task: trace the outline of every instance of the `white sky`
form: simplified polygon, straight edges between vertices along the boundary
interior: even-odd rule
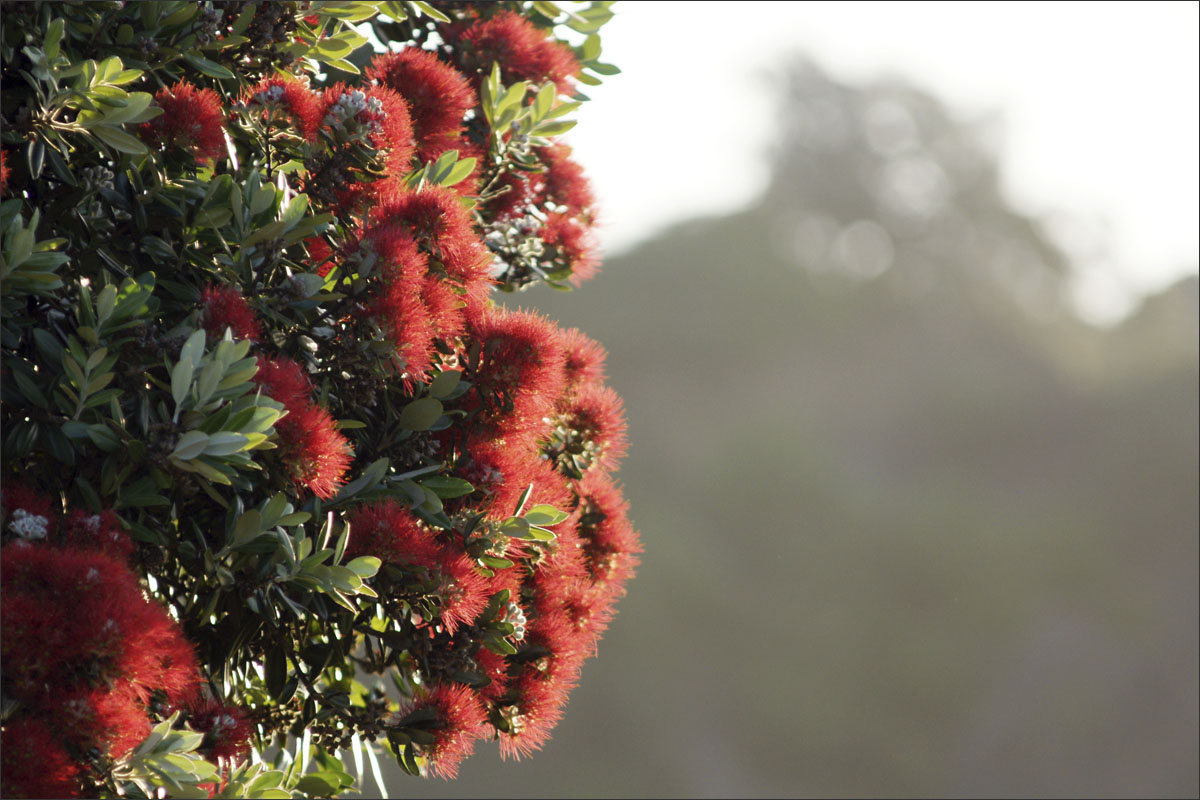
[[[604,57],[624,72],[587,91],[593,99],[579,111],[580,125],[567,136],[596,187],[605,224],[600,236],[609,255],[621,251],[667,224],[700,214],[730,211],[748,203],[765,187],[766,173],[761,158],[771,140],[773,111],[762,71],[785,63],[788,52],[803,51],[838,79],[859,83],[892,72],[943,98],[964,119],[1000,112],[1004,122],[1000,157],[1010,198],[1024,211],[1075,220],[1075,229],[1106,232],[1109,258],[1088,258],[1079,301],[1093,319],[1112,319],[1127,308],[1130,294],[1157,289],[1196,268],[1200,246],[1200,79],[1200,4],[1193,2],[1050,3],[846,2],[657,2],[623,0],[613,7],[618,16],[603,29]]]

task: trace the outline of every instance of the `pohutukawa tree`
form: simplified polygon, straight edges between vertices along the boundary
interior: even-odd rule
[[[626,446],[621,399],[604,384],[604,350],[581,332],[496,304],[494,296],[540,283],[566,290],[595,272],[593,195],[568,146],[557,140],[584,97],[579,88],[617,70],[598,59],[609,3],[499,2],[4,2],[2,41],[2,535],[3,796],[333,796],[351,788],[384,751],[410,773],[451,777],[479,739],[496,740],[504,756],[525,756],[545,743],[631,576],[640,547],[614,474]]]

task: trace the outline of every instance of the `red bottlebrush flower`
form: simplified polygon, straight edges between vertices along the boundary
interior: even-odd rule
[[[380,285],[375,296],[367,305],[367,311],[396,348],[395,355],[408,383],[425,379],[434,354],[434,322],[423,298],[427,273],[427,258],[408,234],[396,226],[390,225],[369,232],[367,240],[375,252]]]
[[[499,713],[508,730],[499,732],[499,750],[503,759],[519,759],[541,749],[562,716],[569,692],[573,685],[561,685],[554,681],[546,680],[539,676],[535,667],[525,665],[516,676],[510,679],[508,690],[498,706]]]
[[[400,51],[377,55],[365,72],[367,77],[399,94],[407,104],[414,134],[419,148],[423,149],[429,146],[435,137],[441,137],[448,133],[457,134],[463,124],[465,113],[477,104],[476,96],[467,79],[452,67],[439,60],[435,53],[411,47]]]
[[[416,711],[430,709],[436,713],[436,722],[424,730],[434,737],[433,743],[421,746],[422,754],[428,759],[430,772],[447,780],[456,777],[458,764],[473,752],[475,740],[481,737],[487,714],[474,691],[460,684],[438,684],[421,696],[406,704],[400,712],[401,718]]]
[[[103,755],[117,761],[123,759],[150,733],[151,727],[146,704],[125,686],[113,688],[79,689],[59,693],[48,710],[62,725],[65,738],[79,750],[84,751],[95,748]]]
[[[559,207],[564,207],[566,215],[580,218],[584,222],[590,223],[595,199],[589,182],[582,167],[570,158],[571,148],[564,144],[556,144],[549,147],[540,149],[538,155],[546,166],[546,170],[542,175],[541,196],[543,200]]]
[[[464,498],[462,502],[478,508],[494,518],[504,518],[512,515],[523,492],[535,481],[540,455],[529,441],[519,438],[514,443],[504,439],[471,438],[467,442],[455,468],[456,474],[472,484],[476,491]]]
[[[597,466],[611,471],[624,456],[627,448],[626,425],[623,414],[623,404],[619,395],[609,387],[598,384],[589,384],[580,388],[559,404],[552,419],[554,430],[549,447],[551,455],[570,461],[569,473],[574,474],[575,468],[581,471]]]
[[[553,213],[548,215],[541,232],[541,237],[545,244],[556,250],[559,256],[554,260],[570,270],[572,283],[578,285],[595,275],[598,269],[599,260],[590,230],[576,219],[562,214]]]
[[[155,103],[163,110],[163,114],[141,125],[138,133],[151,145],[188,151],[200,163],[221,157],[226,151],[223,108],[220,97],[212,89],[199,89],[184,80],[171,87],[160,89],[155,96]]]
[[[0,148],[0,193],[6,192],[9,175],[9,169],[6,162],[6,151]]]
[[[44,722],[28,718],[15,718],[5,722],[0,737],[0,781],[7,797],[46,798],[70,798],[82,796],[80,781],[81,765],[74,760]]]
[[[254,312],[238,288],[228,285],[207,286],[201,292],[201,302],[204,308],[202,319],[202,324],[208,334],[217,339],[222,337],[226,328],[230,328],[235,339],[246,339],[257,343],[262,337],[261,327]]]
[[[417,193],[393,187],[372,212],[373,227],[396,226],[412,235],[418,246],[440,264],[445,275],[455,286],[464,291],[463,299],[469,307],[481,305],[493,281],[490,276],[491,257],[477,236],[472,218],[453,191],[440,186],[427,186]]]
[[[453,634],[460,625],[472,623],[486,607],[490,592],[488,582],[475,570],[474,563],[463,554],[444,547],[438,568],[443,578],[439,591],[441,597],[440,618],[447,631]]]
[[[62,675],[77,675],[95,685],[121,687],[145,700],[153,691],[163,690],[173,702],[187,698],[198,687],[198,670],[192,648],[176,623],[159,607],[147,602],[132,570],[111,556],[92,550],[82,551],[47,547],[5,548],[0,571],[3,581],[0,620],[3,636],[0,645],[6,677],[22,699],[34,705],[44,702],[62,682]]]
[[[631,577],[638,562],[637,554],[642,551],[637,534],[627,518],[628,506],[618,486],[602,470],[589,470],[577,486],[579,517],[578,532],[582,542],[586,565],[594,582],[605,587],[617,597],[624,592],[624,584]]]
[[[193,702],[189,709],[190,725],[196,731],[206,735],[200,749],[206,750],[213,759],[223,758],[233,760],[240,760],[248,754],[254,729],[243,708],[224,704],[214,699]]]
[[[301,366],[285,358],[272,359],[260,356],[258,360],[258,371],[252,379],[260,385],[268,396],[284,405],[288,409],[301,406],[310,402],[312,387]]]
[[[56,513],[54,505],[50,499],[20,482],[15,480],[7,480],[0,495],[0,504],[6,512],[5,528],[26,541],[39,541],[44,540],[55,532],[61,512]]]
[[[606,352],[602,346],[576,328],[560,329],[560,338],[565,354],[566,393],[570,393],[586,385],[603,383],[606,377],[605,368]]]
[[[326,409],[311,402],[297,407],[289,407],[288,414],[277,422],[275,427],[281,442],[281,457],[288,466],[296,485],[305,487],[320,499],[329,499],[336,495],[352,462],[349,441],[337,430],[335,421]]]
[[[282,112],[303,138],[311,142],[316,140],[317,132],[325,112],[325,105],[320,94],[313,92],[307,84],[291,76],[275,75],[260,82],[243,96],[243,105],[249,109],[262,109],[265,114],[272,115],[277,111]]]
[[[90,514],[79,509],[70,514],[65,523],[63,540],[66,546],[97,550],[127,563],[137,547],[124,529],[119,518],[113,510],[107,510],[100,514]]]
[[[569,46],[554,40],[524,17],[511,11],[503,10],[488,19],[480,19],[461,30],[449,29],[446,34],[452,39],[464,70],[475,75],[489,74],[495,61],[500,63],[506,84],[527,80],[536,83],[552,80],[562,93],[573,90],[573,78],[578,75],[580,67]]]
[[[421,523],[406,507],[395,501],[387,500],[380,503],[360,507],[350,514],[351,535],[347,550],[348,556],[372,555],[415,572],[425,572],[430,592],[439,596],[439,618],[447,631],[453,633],[460,624],[472,622],[486,606],[489,586],[465,555],[437,541],[435,535]]]
[[[384,162],[389,172],[401,175],[409,171],[414,150],[412,124],[403,98],[390,89],[382,86],[371,87],[365,92],[339,83],[325,90],[322,96],[322,117],[319,128],[333,141],[339,143],[364,135],[372,147],[384,154]]]
[[[470,376],[479,401],[488,410],[489,422],[515,434],[544,426],[544,419],[562,393],[565,381],[563,349],[553,323],[533,313],[496,308],[479,316],[468,325],[469,334],[480,343],[479,360]]]
[[[579,633],[581,646],[587,644],[588,655],[594,655],[597,649],[596,645],[615,613],[614,604],[616,597],[603,586],[599,586],[586,579],[572,578],[553,583],[553,590],[542,593],[540,589],[535,605],[540,614],[561,613],[572,627]]]
[[[351,530],[345,556],[349,559],[366,555],[375,556],[388,563],[428,566],[436,563],[439,559],[440,548],[434,536],[407,507],[391,499],[378,503],[360,506],[347,515]]]

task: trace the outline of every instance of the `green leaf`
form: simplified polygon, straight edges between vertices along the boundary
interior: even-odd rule
[[[194,364],[190,359],[182,358],[171,371],[171,391],[176,408],[174,419],[176,422],[189,390],[194,372]]]
[[[456,389],[460,382],[462,377],[462,372],[455,370],[447,370],[438,374],[430,383],[428,389],[429,396],[440,399],[447,397]]]
[[[187,461],[195,458],[204,452],[209,440],[209,436],[201,431],[193,430],[185,433],[179,438],[171,456],[182,461]]]
[[[218,79],[233,79],[235,76],[230,70],[216,63],[194,53],[189,52],[184,54],[184,59],[200,72],[210,77]]]
[[[535,506],[524,514],[525,519],[530,525],[537,526],[548,526],[557,524],[566,519],[569,515],[549,505],[542,504]]]
[[[341,788],[340,780],[326,773],[314,773],[305,776],[298,781],[295,787],[298,791],[319,797],[328,797],[338,793]]]
[[[575,127],[577,121],[571,120],[553,121],[540,123],[533,128],[532,134],[539,136],[556,136],[566,132]]]
[[[249,438],[239,433],[221,431],[210,435],[203,451],[204,455],[217,456],[229,455],[246,449],[250,442]]]
[[[437,181],[440,185],[449,187],[457,184],[466,179],[474,170],[478,159],[472,157],[458,160],[455,164],[441,180]]]
[[[61,18],[55,18],[48,24],[42,48],[47,58],[52,61],[58,56],[60,49],[60,44],[64,30],[64,20]]]
[[[460,478],[449,476],[432,476],[424,479],[420,482],[421,486],[434,492],[441,498],[446,499],[464,496],[473,492],[475,487],[469,482]]]
[[[137,138],[117,128],[102,124],[90,128],[90,131],[106,144],[118,151],[135,155],[141,155],[148,152],[148,148]]]
[[[371,577],[375,575],[382,563],[379,558],[371,556],[362,556],[354,559],[344,566],[363,579]]]
[[[417,0],[411,3],[411,5],[425,15],[439,22],[451,22],[450,18],[432,6],[428,2],[424,2]]]
[[[410,402],[401,412],[397,421],[401,426],[410,430],[419,431],[428,430],[441,416],[443,412],[443,405],[438,399],[431,397],[424,397]]]

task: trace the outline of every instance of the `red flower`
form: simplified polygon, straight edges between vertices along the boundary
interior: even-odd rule
[[[565,355],[566,392],[569,393],[585,385],[602,383],[605,378],[605,368],[606,352],[602,346],[576,328],[566,328],[559,331]]]
[[[155,96],[155,103],[164,110],[162,115],[140,125],[139,133],[149,144],[191,152],[197,164],[221,157],[226,151],[223,108],[220,97],[211,89],[199,89],[184,80],[171,87],[160,89]]]
[[[252,724],[248,721],[245,709],[237,706],[227,705],[210,698],[192,703],[189,710],[191,727],[198,732],[205,733],[205,738],[202,747],[215,759],[222,758],[236,760],[243,758],[248,754],[254,729]]]
[[[508,10],[502,10],[489,19],[478,20],[461,30],[451,29],[447,31],[465,72],[484,75],[489,74],[495,61],[500,63],[505,84],[521,81],[543,82],[552,80],[561,92],[573,91],[573,80],[580,68],[569,46],[554,40],[524,17]]]
[[[53,798],[79,797],[82,793],[80,782],[81,765],[73,760],[62,744],[53,734],[50,727],[40,720],[25,717],[6,720],[0,736],[0,780],[8,797]],[[61,729],[61,723],[56,723],[55,727]]]
[[[419,148],[427,148],[438,140],[445,141],[447,133],[455,137],[462,126],[465,113],[477,104],[475,93],[466,78],[451,66],[440,61],[435,53],[410,46],[404,50],[377,55],[365,72],[367,77],[399,94],[408,106],[413,132]]]
[[[331,270],[338,265],[338,259],[333,258],[333,253],[332,249],[326,240],[320,237],[310,237],[304,241],[309,257],[310,262],[315,266],[314,272],[322,277],[327,277]]]
[[[9,169],[6,163],[6,151],[0,148],[0,193],[6,192],[9,174]]]
[[[432,709],[437,715],[436,722],[426,731],[434,737],[433,743],[421,746],[423,755],[428,759],[430,771],[435,775],[448,779],[456,778],[458,764],[473,752],[475,740],[481,737],[487,714],[474,691],[462,684],[438,684],[421,696],[406,704],[400,712],[401,716],[423,709]]]
[[[313,92],[307,84],[291,76],[277,74],[260,82],[243,96],[243,105],[252,108],[262,108],[267,116],[278,110],[288,116],[290,122],[299,132],[301,137],[311,142],[316,140],[316,135],[325,112],[325,105],[320,94]]]
[[[320,129],[334,142],[341,143],[363,134],[374,149],[381,152],[388,172],[402,175],[409,171],[414,150],[413,131],[407,108],[402,97],[384,86],[371,87],[364,91],[338,83],[324,91],[321,98],[322,110]]]
[[[5,548],[1,569],[3,577],[0,651],[3,655],[5,675],[21,696],[33,704],[42,703],[62,680],[61,675],[79,675],[89,681],[124,687],[145,700],[154,690],[163,690],[173,702],[188,698],[197,688],[198,674],[193,650],[176,623],[160,608],[147,602],[130,568],[102,552],[39,547]]]
[[[479,690],[479,694],[486,699],[494,701],[500,698],[506,691],[509,679],[508,674],[508,662],[506,657],[481,646],[473,657],[478,672],[489,678],[491,682]]]
[[[441,186],[427,186],[417,193],[393,186],[372,214],[373,228],[380,229],[389,226],[395,226],[412,236],[419,247],[441,265],[445,277],[463,292],[463,300],[469,309],[481,306],[493,282],[490,276],[491,257],[477,236],[472,218],[455,193]]]
[[[581,166],[570,158],[571,148],[564,144],[555,144],[537,151],[546,168],[542,176],[541,195],[544,200],[556,206],[563,207],[567,216],[579,217],[582,221],[590,223],[595,202],[594,194]]]
[[[464,504],[473,506],[495,518],[510,517],[516,510],[517,501],[531,484],[533,488],[526,503],[527,507],[544,504],[564,508],[570,499],[570,491],[563,476],[558,474],[551,462],[541,457],[531,436],[522,434],[506,438],[490,439],[482,437],[469,437],[455,466],[455,474],[475,486],[475,492],[462,499]]]
[[[434,322],[424,300],[428,260],[411,237],[397,226],[389,225],[368,233],[368,240],[377,257],[379,284],[376,296],[367,304],[367,311],[394,345],[401,372],[409,383],[425,379],[434,354]]]
[[[553,418],[554,432],[550,452],[569,459],[582,471],[596,465],[608,470],[613,469],[625,454],[627,441],[622,399],[613,389],[600,384],[589,384],[580,388],[559,404]]]
[[[607,588],[616,597],[624,592],[624,583],[631,577],[638,562],[637,554],[642,550],[637,534],[627,518],[628,505],[622,496],[620,488],[601,470],[589,470],[576,487],[579,499],[579,536],[582,541],[586,564],[593,581]]]
[[[553,213],[548,215],[541,232],[541,239],[557,252],[555,263],[571,271],[571,283],[578,285],[596,274],[599,264],[599,258],[589,229],[578,220],[563,214]]]
[[[113,688],[79,689],[58,693],[47,711],[61,724],[65,740],[84,752],[95,747],[101,754],[117,761],[124,759],[150,732],[151,726],[146,705],[126,685]]]
[[[337,430],[335,421],[327,410],[314,403],[309,403],[289,409],[289,414],[275,423],[281,442],[282,457],[291,470],[293,481],[299,486],[305,487],[320,499],[329,499],[336,495],[352,462],[348,440]]]
[[[554,323],[533,313],[495,308],[469,322],[469,334],[480,343],[479,359],[471,376],[478,401],[487,410],[485,422],[498,426],[505,432],[517,433],[544,428],[544,419],[562,393],[565,382],[564,353]]]
[[[366,555],[375,556],[388,563],[428,566],[439,562],[440,548],[434,536],[408,508],[396,501],[388,500],[382,502],[360,506],[349,513],[348,520],[351,531],[345,554],[348,559]]]
[[[499,713],[509,729],[500,735],[500,751],[503,758],[518,758],[540,748],[560,719],[570,691],[577,685],[582,662],[593,646],[593,641],[586,631],[580,630],[563,612],[554,612],[541,615],[530,623],[524,646],[510,661],[515,664],[518,671],[507,692],[498,702]]]
[[[452,547],[438,542],[433,532],[427,528],[404,506],[392,499],[379,503],[360,507],[349,515],[351,534],[347,552],[350,557],[373,555],[388,563],[399,565],[420,575],[439,602],[439,619],[449,633],[453,633],[459,625],[473,622],[486,607],[488,596],[488,585],[467,557]]]
[[[256,343],[262,336],[261,327],[252,309],[238,288],[228,285],[207,286],[201,292],[201,301],[204,308],[202,320],[203,326],[210,336],[218,339],[222,337],[226,328],[230,328],[235,339],[247,339]]]
[[[310,401],[312,387],[301,366],[285,358],[272,359],[260,356],[258,360],[258,371],[254,377],[254,381],[262,386],[268,396],[284,405],[288,409],[300,406]]]

